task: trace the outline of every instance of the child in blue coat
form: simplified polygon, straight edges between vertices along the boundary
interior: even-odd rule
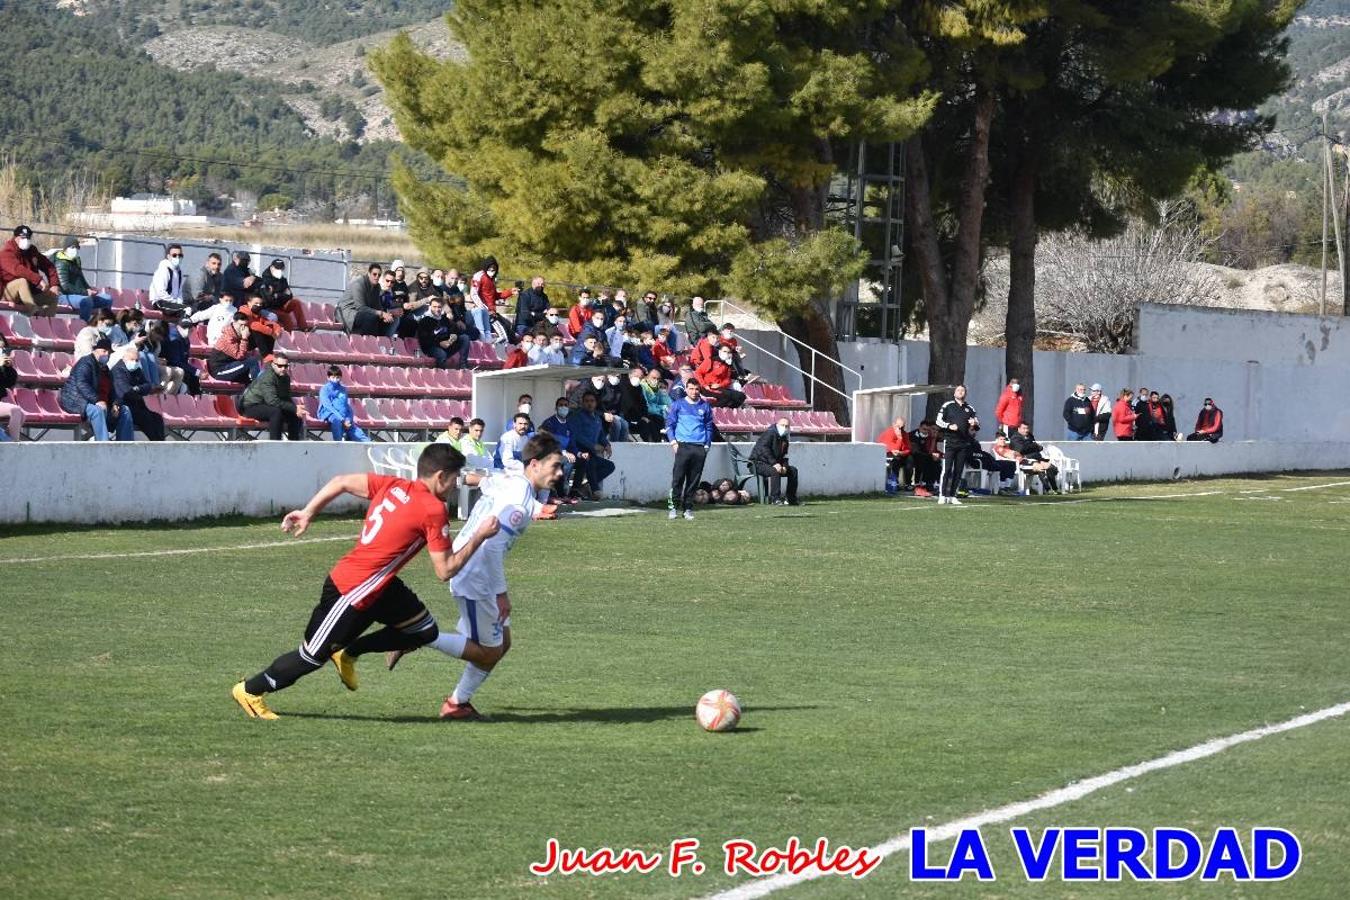
[[[346,440],[360,442],[369,442],[370,438],[354,423],[354,415],[345,386],[341,382],[341,369],[335,365],[329,365],[326,382],[319,392],[318,418],[328,423],[334,441]]]

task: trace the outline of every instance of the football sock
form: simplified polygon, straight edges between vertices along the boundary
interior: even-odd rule
[[[438,630],[433,619],[430,626],[417,631],[410,631],[389,626],[367,635],[361,637],[344,649],[348,656],[357,657],[366,653],[396,650],[411,650],[429,643],[437,636]]]
[[[248,693],[257,695],[280,690],[289,686],[301,677],[322,668],[323,663],[313,664],[303,658],[298,650],[279,656],[267,669],[245,681],[245,689]]]
[[[466,636],[458,632],[441,632],[437,638],[430,642],[431,646],[440,651],[455,658],[463,658],[464,651],[468,640]]]
[[[490,673],[469,662],[466,666],[452,695],[455,702],[459,704],[468,703]]]

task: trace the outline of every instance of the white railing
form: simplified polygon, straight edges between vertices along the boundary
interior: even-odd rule
[[[808,393],[807,401],[814,407],[814,388],[818,385],[844,398],[851,412],[852,396],[851,392],[841,390],[816,376],[818,358],[823,358],[838,366],[840,370],[856,379],[856,389],[863,389],[863,377],[861,373],[795,337],[784,332],[775,324],[764,319],[755,312],[726,299],[709,302],[718,304],[722,313],[732,311],[740,315],[751,317],[767,331],[777,332],[786,342],[790,342],[798,349],[799,357],[802,349],[809,351],[810,367],[809,371],[743,336],[738,334],[737,339],[801,375]]]

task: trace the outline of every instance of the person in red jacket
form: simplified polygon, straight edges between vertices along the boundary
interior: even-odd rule
[[[33,245],[31,227],[20,225],[14,229],[12,238],[0,248],[0,287],[4,299],[18,306],[28,315],[55,316],[62,292],[59,274],[54,264]]]
[[[1129,389],[1123,389],[1120,393],[1112,411],[1112,422],[1115,435],[1118,441],[1134,441],[1134,424],[1138,417],[1131,403],[1132,393]]]
[[[570,336],[574,340],[579,340],[581,332],[589,322],[593,308],[593,302],[590,287],[583,287],[579,292],[578,301],[568,312],[568,324]]]
[[[263,299],[257,295],[250,295],[246,304],[238,310],[247,317],[252,337],[252,344],[264,358],[271,355],[277,339],[285,331],[279,322],[270,318],[263,308]]]
[[[715,326],[709,325],[705,329],[701,339],[692,346],[689,353],[689,363],[697,370],[704,362],[716,359],[721,345],[721,340]]]
[[[1223,413],[1215,404],[1212,398],[1206,397],[1201,411],[1198,415],[1194,432],[1187,437],[1187,441],[1207,441],[1215,444],[1223,437]]]
[[[996,426],[996,433],[1007,436],[1014,432],[1022,420],[1022,414],[1024,399],[1020,392],[1020,383],[1018,378],[1012,377],[1009,381],[999,398],[995,408]]]
[[[711,405],[715,407],[738,408],[746,402],[746,395],[733,387],[734,373],[730,348],[722,347],[716,357],[706,359],[695,371],[695,376],[706,394]]]
[[[888,475],[887,493],[912,490],[915,465],[910,437],[906,429],[906,421],[904,417],[897,417],[892,424],[883,430],[877,437],[877,442],[885,446]],[[892,480],[895,485],[895,490],[890,489]]]

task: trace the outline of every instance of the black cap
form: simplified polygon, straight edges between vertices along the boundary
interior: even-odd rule
[[[93,349],[97,350],[101,349],[111,351],[112,347],[111,341],[106,338],[102,338],[94,343]]]
[[[80,244],[79,239],[73,235],[66,238],[63,244],[63,249],[77,248]]]
[[[1207,396],[1204,400],[1205,403],[1214,403],[1213,398]]]
[[[31,238],[33,232],[29,226],[25,225],[18,225],[13,231],[13,236]]]
[[[272,260],[269,267],[285,267],[285,260],[277,258]]]

